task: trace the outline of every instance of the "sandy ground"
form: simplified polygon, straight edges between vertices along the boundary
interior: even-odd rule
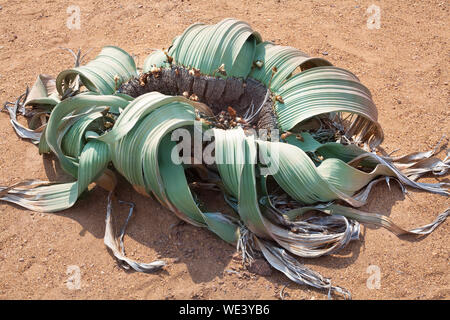
[[[384,149],[389,152],[401,147],[401,153],[430,150],[444,133],[450,136],[449,81],[449,9],[446,1],[375,1],[381,9],[381,29],[369,30],[366,25],[368,8],[373,1],[340,1],[332,6],[327,0],[311,1],[187,1],[125,1],[121,4],[109,1],[71,1],[81,9],[81,30],[69,30],[66,26],[68,3],[64,1],[41,0],[33,1],[6,0],[0,2],[0,101],[13,100],[42,73],[56,75],[73,64],[72,56],[58,47],[92,49],[87,58],[93,58],[104,44],[117,45],[138,56],[140,66],[151,48],[167,47],[173,38],[193,22],[215,23],[226,17],[235,17],[246,21],[266,39],[299,48],[313,56],[326,56],[334,65],[350,69],[371,90],[379,110],[379,119],[385,131]],[[186,224],[171,230],[177,218],[158,204],[138,194],[123,180],[120,185],[119,198],[137,203],[137,210],[125,239],[128,255],[143,262],[159,258],[170,262],[162,272],[150,275],[122,271],[103,245],[106,192],[97,188],[70,209],[58,214],[42,214],[24,210],[4,203],[0,203],[0,299],[276,299],[285,285],[286,299],[326,299],[325,293],[289,282],[282,274],[275,271],[268,277],[255,276],[240,268],[240,264],[232,258],[234,249],[207,231]],[[450,225],[448,221],[429,236],[418,241],[398,238],[384,229],[364,227],[362,241],[352,243],[339,254],[312,260],[300,259],[303,263],[331,278],[334,284],[348,288],[356,299],[446,299],[450,297],[448,244]],[[57,179],[62,173],[51,157],[40,157],[35,146],[18,138],[10,126],[7,115],[0,116],[0,184],[6,185],[28,178]],[[405,198],[396,185],[391,190],[381,185],[374,190],[366,209],[391,216],[401,226],[410,228],[430,222],[450,204],[444,197],[416,192]],[[67,267],[77,265],[81,272],[81,290],[68,290]],[[381,278],[380,288],[370,290],[366,284],[371,264],[379,267]],[[123,208],[120,215],[122,222],[127,210]],[[438,179],[426,178],[429,183]]]

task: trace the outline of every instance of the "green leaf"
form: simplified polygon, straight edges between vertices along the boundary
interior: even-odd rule
[[[277,95],[281,95],[283,102],[275,101],[275,110],[278,118],[278,122],[281,130],[286,131],[291,130],[297,125],[316,116],[324,115],[333,116],[337,113],[347,113],[355,115],[346,128],[346,136],[355,137],[355,141],[368,143],[374,147],[382,143],[383,135],[381,127],[377,120],[378,114],[368,89],[359,82],[356,76],[345,70],[330,66],[328,67],[318,67],[301,72],[286,81],[284,85],[277,90]]]
[[[184,31],[183,34],[175,39],[169,53],[174,59],[175,63],[188,67],[195,67],[205,74],[212,75],[222,75],[218,70],[223,64],[228,77],[246,78],[250,72],[257,45],[261,40],[260,35],[252,30],[250,26],[245,22],[233,19],[225,19],[214,25],[193,24]]]

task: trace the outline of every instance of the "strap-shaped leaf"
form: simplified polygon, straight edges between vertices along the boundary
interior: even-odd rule
[[[259,196],[256,179],[256,168],[255,164],[256,154],[256,145],[254,140],[250,137],[245,140],[245,162],[242,171],[239,189],[239,198],[238,209],[240,218],[249,229],[259,237],[273,240],[281,246],[296,255],[304,257],[316,257],[334,252],[345,245],[359,234],[359,226],[349,222],[344,218],[315,218],[302,222],[295,226],[297,230],[305,230],[302,232],[291,232],[292,225],[280,223],[281,216],[279,212],[273,207],[269,200],[265,204],[267,209],[271,210],[271,213],[278,216],[277,224],[268,219],[268,215],[264,216],[260,206]],[[319,230],[323,232],[316,232]]]
[[[38,105],[44,105],[53,106],[60,102],[59,96],[56,87],[56,83],[54,77],[44,74],[40,74],[37,78],[27,97],[26,101],[24,102],[24,106],[31,105],[35,106]]]
[[[77,181],[68,183],[55,183],[39,181],[30,181],[11,187],[0,187],[0,200],[14,203],[31,210],[43,212],[57,212],[71,207],[75,203],[79,196],[88,186],[92,182],[99,178],[105,169],[110,160],[110,155],[108,146],[104,143],[96,140],[92,140],[87,143],[82,152],[79,161],[80,170],[78,174]]]
[[[224,75],[223,71],[219,72],[219,68],[223,65],[227,76],[231,77],[246,78],[250,72],[257,45],[261,40],[260,35],[256,32],[245,22],[233,19],[225,19],[214,25],[193,24],[184,31],[183,34],[176,38],[168,53],[174,58],[175,63],[188,67],[193,67],[199,69],[202,73],[210,75]]]
[[[355,158],[351,162],[347,163],[339,159],[331,158],[325,160],[317,167],[303,150],[287,143],[258,141],[259,148],[272,159],[277,158],[277,170],[273,173],[273,177],[285,192],[295,199],[306,204],[312,204],[318,202],[325,202],[340,199],[355,207],[363,206],[365,202],[358,198],[353,196],[357,191],[379,176],[388,176],[397,178],[404,184],[419,189],[444,195],[448,195],[448,191],[444,188],[442,183],[432,184],[417,183],[408,178],[392,164],[375,154],[366,152]],[[352,166],[365,159],[370,159],[378,164],[369,172],[364,172]],[[276,153],[273,152],[272,144],[276,144]]]
[[[82,82],[88,90],[104,94],[112,94],[118,89],[120,85],[133,77],[137,76],[137,69],[133,58],[126,51],[114,46],[105,46],[97,57],[86,65],[66,70],[60,73],[56,80],[56,87],[61,97],[78,75]]]
[[[53,110],[50,116],[47,127],[45,131],[45,139],[49,149],[55,153],[59,160],[63,169],[68,173],[75,177],[78,175],[78,167],[75,159],[72,159],[65,155],[61,147],[62,137],[59,133],[63,124],[62,119],[70,114],[77,111],[84,110],[87,108],[94,107],[100,105],[121,108],[125,108],[129,102],[122,98],[116,96],[86,95],[78,95],[78,96],[64,100],[57,105]]]
[[[297,67],[306,67],[329,66],[332,64],[323,58],[312,58],[299,50],[292,47],[284,46],[280,46],[270,42],[263,42],[257,45],[253,68],[249,76],[263,83],[267,87],[274,91],[278,90],[285,80],[289,78]],[[258,65],[262,63],[262,67]]]
[[[239,186],[242,168],[245,162],[245,154],[244,149],[245,145],[245,136],[242,129],[238,128],[239,129],[230,130],[214,129],[215,145],[215,158],[217,167],[226,191],[237,199],[239,192]]]
[[[160,50],[157,50],[148,55],[144,63],[142,71],[145,73],[149,72],[153,66],[158,67],[167,67],[169,66],[168,59],[164,51]]]
[[[194,199],[187,181],[185,175],[183,166],[174,164],[171,158],[172,151],[176,144],[170,140],[170,135],[166,135],[163,139],[160,145],[159,155],[160,159],[159,166],[162,179],[169,199],[176,209],[176,214],[181,213],[185,215],[188,219],[183,219],[195,225],[201,226],[205,226],[224,240],[230,243],[236,243],[238,236],[238,226],[228,217],[219,212],[202,212]],[[172,182],[177,180],[177,184]]]
[[[96,121],[103,120],[103,114],[100,112],[94,112],[83,116],[74,123],[70,128],[64,135],[62,139],[62,149],[65,155],[77,158],[79,156],[86,142],[83,134],[89,129],[95,129],[96,125],[95,124]]]

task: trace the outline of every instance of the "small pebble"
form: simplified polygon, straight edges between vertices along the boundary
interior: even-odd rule
[[[325,56],[329,54],[327,53],[329,52],[325,51],[321,53]]]
[[[24,258],[20,258],[19,261],[20,262],[24,262]]]

